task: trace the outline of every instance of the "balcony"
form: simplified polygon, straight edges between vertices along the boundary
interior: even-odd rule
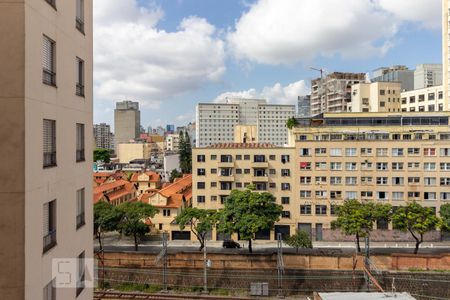
[[[223,182],[234,182],[235,180],[235,179],[234,175],[228,175],[230,176],[224,175],[219,175],[218,177],[218,181]]]
[[[49,233],[43,237],[43,253],[45,253],[49,250],[53,248],[57,244],[56,239],[56,229],[49,231]]]
[[[53,152],[44,152],[43,155],[43,166],[44,168],[53,167],[57,165],[56,160],[56,151],[51,151]]]
[[[43,70],[43,83],[48,85],[55,86],[56,86],[56,73],[50,70],[44,69]]]
[[[86,214],[82,213],[76,216],[76,229],[78,229],[85,225],[85,215]]]
[[[267,182],[269,181],[269,177],[267,176],[252,176],[252,181],[255,182]]]
[[[84,97],[85,95],[85,88],[83,84],[77,83],[76,86],[76,94],[77,96]]]
[[[268,162],[266,161],[264,162],[252,162],[251,164],[252,168],[268,168],[269,166]]]

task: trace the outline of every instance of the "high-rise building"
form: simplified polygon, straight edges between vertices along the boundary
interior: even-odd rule
[[[425,88],[402,92],[401,95],[401,104],[402,112],[423,112],[444,111],[446,106],[446,102],[444,98],[444,89],[442,85]]]
[[[166,127],[166,133],[170,134],[175,133],[175,125],[169,124],[167,124]]]
[[[97,148],[108,149],[113,150],[114,148],[111,140],[113,135],[110,130],[110,125],[109,125],[105,123],[101,123],[99,124],[95,124],[94,127],[94,133],[95,147]]]
[[[130,101],[125,101],[116,103],[116,108],[114,112],[115,126],[115,137],[116,151],[117,149],[117,145],[122,143],[126,143],[130,141],[139,137],[140,133],[140,116],[139,103]]]
[[[196,147],[202,147],[209,146],[217,143],[234,142],[236,125],[256,126],[257,134],[257,139],[253,142],[266,143],[270,143],[281,146],[287,143],[287,132],[286,123],[289,118],[295,116],[295,105],[278,105],[268,104],[266,100],[233,98],[234,99],[227,99],[225,103],[200,103],[197,105],[196,122]]]
[[[310,116],[311,112],[311,95],[306,95],[304,96],[298,96],[297,109],[297,115],[300,117],[305,117]]]
[[[347,111],[347,107],[351,102],[351,86],[354,84],[365,81],[366,74],[362,73],[345,73],[335,72],[328,75],[324,78],[320,78],[312,80],[311,85],[312,88],[311,93],[311,115],[316,115],[325,112],[336,112]]]
[[[401,82],[401,91],[408,91],[414,89],[414,70],[409,70],[409,68],[405,66],[401,65],[395,65],[390,67],[382,67],[377,69],[373,71],[371,81],[374,82]]]
[[[93,92],[92,65],[93,61],[92,0],[60,1],[48,1],[25,0],[21,1],[0,1],[0,64],[2,68],[0,75],[1,122],[0,131],[2,142],[0,153],[3,177],[3,183],[0,188],[0,233],[5,239],[0,255],[0,298],[9,300],[54,299],[93,299],[93,289],[85,287],[89,276],[85,275],[86,263],[93,255],[92,229],[93,224],[91,199],[92,195],[92,140]],[[79,259],[74,266],[76,272],[69,274],[78,287],[57,288],[62,279],[52,273],[52,265],[59,259],[72,259]]]
[[[449,105],[450,101],[450,66],[450,35],[449,37],[450,29],[450,16],[449,12],[450,6],[450,0],[442,0],[442,39],[443,67],[443,78],[444,106],[444,110],[446,111],[450,109]]]
[[[442,74],[443,76],[442,64],[421,64],[417,66],[414,72],[414,89],[421,89],[436,86],[442,85]]]
[[[398,82],[374,82],[372,83],[359,83],[352,86],[351,100],[351,105],[348,106],[348,111],[353,112],[401,112],[401,106],[400,100],[401,84]]]

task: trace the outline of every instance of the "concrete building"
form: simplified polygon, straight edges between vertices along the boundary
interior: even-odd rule
[[[123,143],[127,143],[134,139],[139,137],[140,133],[140,116],[139,103],[130,101],[125,101],[121,102],[117,102],[115,111],[114,109],[115,133],[115,138],[116,150],[118,150],[118,145]]]
[[[152,151],[153,150],[152,143],[123,143],[118,145],[118,155],[119,163],[129,163],[135,159],[139,159],[150,160]]]
[[[448,104],[445,100],[444,95],[444,88],[441,84],[441,86],[435,86],[427,88],[409,91],[401,93],[401,106],[402,112],[417,112],[448,111]]]
[[[435,113],[350,113],[326,114],[315,117],[298,119],[298,125],[291,132],[289,145],[295,145],[295,156],[293,160],[295,176],[292,194],[298,197],[291,207],[291,211],[300,211],[300,219],[295,220],[300,228],[312,232],[319,241],[324,229],[328,228],[336,213],[335,207],[347,199],[367,200],[387,203],[391,203],[394,207],[404,205],[409,201],[417,201],[424,206],[431,207],[438,211],[441,204],[450,202],[450,138],[449,113]],[[378,222],[377,229],[392,228],[385,222]]]
[[[151,171],[148,171],[144,172],[139,172],[133,173],[129,181],[136,185],[136,188],[139,195],[144,193],[149,190],[155,189],[159,189],[161,186],[161,177],[158,173]]]
[[[179,171],[181,171],[180,166],[180,158],[179,154],[171,153],[166,153],[163,158],[164,178],[167,183],[169,181],[171,172],[175,169]]]
[[[351,87],[351,103],[348,107],[348,112],[401,112],[401,106],[400,100],[401,84],[398,82],[374,82],[372,83],[357,83]]]
[[[442,86],[442,81],[443,73],[442,64],[421,64],[417,66],[414,72],[414,89],[421,89],[436,86]]]
[[[443,75],[444,99],[444,104],[445,102],[444,109],[445,111],[450,110],[448,106],[450,102],[450,52],[450,35],[449,37],[450,31],[450,16],[449,12],[450,6],[450,0],[442,0],[442,41]]]
[[[179,134],[167,134],[165,139],[166,145],[166,150],[169,151],[174,152],[178,152],[179,150],[179,144],[180,138]]]
[[[113,134],[110,130],[110,125],[109,125],[105,123],[101,123],[99,124],[95,124],[93,134],[94,132],[95,147],[98,148],[114,150],[114,147]]]
[[[311,115],[316,115],[325,112],[339,112],[348,110],[347,106],[351,103],[351,86],[354,84],[365,81],[366,74],[362,73],[347,73],[335,72],[328,75],[324,78],[320,78],[312,80],[311,85]]]
[[[306,95],[304,96],[300,96],[298,97],[297,114],[300,117],[305,117],[310,116],[311,112],[311,95]]]
[[[240,125],[246,125],[257,126],[258,138],[256,142],[265,143],[271,143],[281,146],[287,142],[287,134],[286,121],[295,115],[295,105],[274,105],[268,104],[266,100],[233,98],[234,99],[227,99],[225,103],[201,103],[197,105],[196,122],[196,147],[206,147],[218,143],[233,142],[235,134],[235,126]]]
[[[283,205],[284,209],[281,220],[276,225],[275,232],[290,233],[294,232],[300,217],[297,207],[297,194],[293,193],[297,180],[295,174],[296,170],[294,162],[295,148],[279,147],[271,144],[245,143],[224,143],[202,148],[194,148],[192,164],[193,170],[193,196],[192,207],[215,209],[222,208],[225,200],[233,189],[244,189],[252,183],[257,191],[267,191],[273,194],[277,199],[278,204]],[[274,239],[274,232],[265,231],[258,234],[257,239]],[[212,240],[221,240],[220,236],[213,230]]]
[[[88,279],[85,275],[87,259],[93,257],[92,225],[92,208],[89,201],[92,194],[92,155],[93,151],[92,58],[93,54],[92,37],[92,0],[76,1],[44,1],[24,0],[20,1],[0,1],[0,64],[2,68],[0,75],[1,122],[0,133],[2,144],[0,151],[3,183],[0,188],[0,233],[5,239],[0,255],[0,294],[2,299],[14,300],[55,299],[93,299],[93,290],[87,286]],[[61,259],[79,259],[71,276],[78,287],[59,288],[53,287],[59,280],[52,272],[52,262]]]
[[[377,69],[373,71],[371,81],[374,82],[401,82],[401,91],[408,91],[414,89],[414,70],[409,70],[409,68],[405,66],[401,65],[395,65],[391,67],[382,67]]]

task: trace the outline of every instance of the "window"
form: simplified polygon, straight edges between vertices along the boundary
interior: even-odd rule
[[[352,157],[357,155],[357,149],[355,148],[346,148],[345,150],[346,156]]]
[[[275,160],[276,159],[276,155],[269,155],[269,160]]]
[[[205,162],[205,155],[197,155],[197,162]]]
[[[250,174],[250,169],[244,169],[244,174]]]
[[[316,162],[315,165],[315,169],[318,170],[326,170],[327,168],[327,163],[325,162]]]
[[[326,184],[327,180],[327,177],[325,176],[316,176],[315,179],[315,183],[318,184]]]
[[[244,155],[244,160],[250,160],[250,155]]]
[[[84,61],[81,59],[77,57],[76,59],[77,71],[76,94],[78,96],[84,97],[85,95],[84,75]]]
[[[408,155],[419,155],[420,153],[420,148],[408,148]]]
[[[236,155],[236,160],[242,160],[242,155]]]
[[[281,176],[284,177],[289,177],[290,175],[290,169],[282,169],[281,172]]]
[[[319,190],[320,191],[315,191],[315,196],[318,198],[326,198],[327,196],[327,191]]]
[[[311,191],[309,191],[301,190],[300,193],[300,198],[311,198],[312,194],[311,195]]]
[[[326,215],[327,213],[327,206],[325,205],[315,205],[315,214],[318,215]]]
[[[283,218],[290,218],[290,212],[288,211],[282,211],[281,216]]]
[[[286,191],[286,190],[290,190],[290,183],[281,183],[281,190]]]
[[[197,189],[205,189],[205,182],[197,182]]]
[[[435,186],[437,181],[436,182],[436,178],[434,177],[425,177],[424,180],[424,185],[427,186]]]
[[[300,205],[300,214],[303,215],[311,215],[312,211],[311,209],[311,205]]]
[[[315,154],[318,155],[324,155],[328,152],[326,150],[328,149],[324,148],[315,148]]]
[[[309,148],[300,148],[299,153],[300,156],[310,156],[311,154],[311,152]]]
[[[357,177],[346,177],[346,185],[356,185],[357,183]]]
[[[380,89],[380,95],[385,95],[385,90],[384,89]]]
[[[217,169],[214,168],[210,170],[211,172],[211,174],[217,174]],[[240,169],[239,168],[239,170],[240,170]]]
[[[77,123],[76,126],[76,161],[79,162],[85,161],[85,141],[84,128],[84,124],[81,124]]]
[[[76,0],[76,27],[80,32],[84,34],[84,0]]]
[[[404,149],[402,148],[393,148],[392,151],[392,156],[403,156],[404,154]]]
[[[197,202],[200,203],[205,203],[205,196],[197,196]]]
[[[276,175],[276,169],[269,169],[269,174],[272,175]]]
[[[372,155],[372,148],[361,148],[361,155],[364,156]]]
[[[45,253],[56,245],[56,200],[48,202],[43,205],[43,253]]]
[[[330,191],[330,198],[334,200],[338,200],[342,199],[342,192],[340,191]]]
[[[350,171],[354,171],[357,170],[357,163],[355,162],[347,162],[346,165],[346,170]]]
[[[436,197],[436,192],[424,192],[424,200],[434,200],[438,199]]]
[[[450,171],[450,163],[440,163],[440,170],[445,171]]]
[[[345,199],[349,200],[353,200],[357,199],[357,192],[355,191],[346,191],[345,194]]]
[[[210,197],[211,201],[217,201],[217,196],[212,196]]]
[[[404,183],[404,178],[402,177],[392,177],[392,185],[403,185]]]
[[[164,217],[168,217],[172,214],[171,213],[170,209],[163,209],[163,215]]]
[[[410,184],[415,185],[420,183],[420,177],[408,177],[408,184]]]
[[[450,192],[441,192],[440,195],[440,199],[443,200],[450,200]]]
[[[85,287],[85,252],[83,251],[78,257],[77,263],[78,261],[77,270],[77,279],[76,292],[76,296],[79,296],[84,289]]]
[[[427,171],[432,171],[436,170],[436,163],[431,163],[428,162],[424,163],[424,170]]]
[[[311,170],[311,162],[300,162],[300,170]]]
[[[388,170],[388,163],[377,163],[376,166],[377,170],[381,170],[383,171]]]
[[[377,177],[376,180],[377,185],[387,185],[388,181],[388,177]]]
[[[281,204],[289,204],[290,202],[290,198],[288,197],[281,197]]]
[[[55,279],[54,279],[51,281],[44,287],[43,292],[43,300],[56,300],[56,294]]]
[[[197,175],[200,176],[205,176],[206,174],[206,172],[204,168],[198,168],[197,171]]]
[[[441,148],[440,151],[440,156],[447,157],[449,157],[450,155],[450,148]]]
[[[341,177],[337,177],[334,176],[330,177],[330,185],[340,185],[342,183],[342,179]]]
[[[234,160],[232,160],[232,156],[230,155],[221,155],[220,161],[222,162],[220,163],[230,163]],[[211,156],[211,160],[213,160],[213,156]]]
[[[210,159],[212,160],[216,160],[217,159],[217,155],[210,155]]]
[[[76,229],[78,229],[84,225],[85,225],[85,189],[83,188],[76,191],[76,201],[77,206],[76,213]]]
[[[330,156],[342,156],[342,149],[340,148],[331,148],[330,151]]]
[[[281,161],[283,164],[286,163],[290,162],[290,156],[288,155],[281,155]]]
[[[392,195],[392,200],[398,201],[402,201],[404,198],[404,192],[393,192]]]
[[[223,190],[232,190],[232,182],[220,182],[220,189]]]
[[[377,148],[376,151],[376,155],[378,156],[385,157],[383,156],[388,156],[388,149],[386,148]]]
[[[342,163],[340,162],[331,162],[330,165],[330,169],[333,170],[342,170]]]
[[[387,194],[389,193],[382,191],[377,191],[376,194],[377,200],[379,200],[383,201],[388,200],[388,196]]]
[[[420,192],[408,192],[408,197],[409,199],[420,198]]]
[[[409,162],[408,165],[408,169],[414,170],[415,169],[419,169],[420,167],[420,163],[418,162]]]
[[[216,188],[217,186],[217,182],[211,182],[210,186],[212,187],[210,188]],[[237,185],[239,183],[236,183],[236,187],[241,187]]]
[[[56,44],[53,40],[48,37],[44,35],[43,38],[43,83],[52,86],[56,86],[56,62],[55,64],[56,56]]]
[[[311,177],[309,176],[301,176],[300,179],[300,184],[311,184]]]
[[[49,167],[56,166],[56,121],[52,120],[44,119],[43,122],[43,168]]]
[[[364,198],[372,198],[373,196],[373,192],[371,191],[361,191],[361,197]]]
[[[436,149],[434,148],[424,148],[424,156],[435,156],[436,154]]]
[[[450,186],[450,178],[446,177],[441,177],[440,180],[440,185],[443,186]]]
[[[254,161],[255,163],[264,162],[266,161],[265,156],[266,155],[254,155]]]
[[[393,162],[395,163],[392,163],[392,170],[397,170],[395,171],[403,170],[404,166],[404,163],[397,162]]]

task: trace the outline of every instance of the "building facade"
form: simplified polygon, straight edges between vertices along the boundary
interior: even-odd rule
[[[310,116],[311,112],[311,95],[307,95],[303,96],[299,96],[298,98],[297,107],[297,115],[300,117],[305,117]]]
[[[92,100],[92,60],[93,55],[92,34],[92,0],[76,1],[43,1],[26,0],[22,1],[0,1],[0,64],[2,68],[0,75],[1,120],[0,133],[2,140],[1,150],[3,183],[0,189],[0,232],[8,241],[0,252],[0,266],[1,270],[0,293],[2,299],[93,299],[93,289],[85,287],[85,267],[87,259],[93,257],[92,224],[92,207],[89,200],[92,194],[92,126],[93,111]],[[78,287],[55,288],[56,278],[52,271],[52,262],[61,259],[80,259],[73,278]]]
[[[166,145],[166,149],[167,151],[178,152],[179,150],[179,144],[180,138],[179,134],[171,133],[173,134],[167,134],[165,140]]]
[[[436,86],[441,86],[442,84],[443,71],[442,64],[421,64],[417,66],[414,72],[414,89],[421,89]]]
[[[409,70],[409,68],[405,66],[401,65],[395,65],[390,67],[382,67],[377,69],[373,71],[371,81],[374,82],[401,82],[401,91],[408,91],[414,89],[414,70]]]
[[[347,73],[335,72],[328,75],[324,78],[319,78],[311,81],[311,115],[316,115],[325,112],[339,112],[348,110],[348,106],[351,102],[351,86],[354,84],[365,81],[366,74],[362,73]]]
[[[401,112],[401,106],[400,99],[401,85],[399,82],[375,82],[371,83],[358,83],[352,86],[351,99],[351,103],[348,107],[348,112]]]
[[[138,138],[140,134],[140,116],[139,103],[130,101],[125,101],[116,103],[116,109],[114,110],[115,134],[115,138],[116,152],[117,154],[118,145],[123,143],[127,143],[131,140]]]
[[[295,105],[276,105],[268,104],[266,100],[252,99],[227,99],[226,103],[201,103],[197,105],[196,120],[196,147],[206,147],[218,143],[234,142],[235,132],[235,126],[240,125],[246,125],[257,126],[257,132],[258,140],[255,142],[266,143],[270,143],[281,146],[287,143],[288,131],[286,127],[286,121],[295,115]]]
[[[443,70],[443,84],[445,104],[445,111],[449,110],[448,103],[450,103],[450,95],[449,91],[450,87],[450,48],[449,50],[450,44],[450,38],[449,34],[450,22],[450,16],[449,12],[450,6],[450,0],[442,0],[442,52],[443,60],[442,64]]]
[[[445,100],[444,95],[444,88],[441,84],[441,86],[435,86],[427,88],[409,91],[403,92],[401,94],[401,104],[402,112],[423,112],[444,111],[448,111],[448,104]]]
[[[154,143],[139,143],[123,143],[118,145],[118,157],[120,163],[129,163],[136,159],[140,159],[149,160],[154,149],[153,150]]]
[[[276,198],[277,203],[284,206],[282,217],[276,227],[276,232],[293,232],[296,226],[295,222],[298,218],[298,211],[291,208],[297,200],[293,191],[296,185],[294,158],[296,150],[292,147],[278,147],[272,144],[254,143],[224,143],[202,148],[194,148],[192,164],[193,172],[193,195],[192,206],[207,209],[218,209],[223,208],[223,203],[233,189],[243,190],[250,184],[254,185],[256,191],[266,191],[272,193]],[[274,232],[260,232],[259,239],[274,239]],[[214,230],[211,236],[213,240],[221,240],[220,236]]]
[[[94,133],[95,147],[97,148],[114,150],[114,141],[113,134],[110,129],[110,125],[109,125],[105,123],[101,123],[99,124],[95,124],[94,127]]]
[[[298,119],[298,126],[291,131],[291,144],[295,146],[295,186],[291,193],[294,200],[291,211],[300,212],[298,227],[308,231],[320,239],[323,229],[330,228],[330,222],[335,218],[336,212],[335,207],[347,199],[365,200],[391,204],[395,207],[404,205],[409,201],[417,201],[421,204],[439,211],[440,204],[450,202],[450,140],[449,113],[427,113],[352,113],[326,114],[312,118]],[[379,223],[376,228],[381,229],[392,228],[388,223]]]

